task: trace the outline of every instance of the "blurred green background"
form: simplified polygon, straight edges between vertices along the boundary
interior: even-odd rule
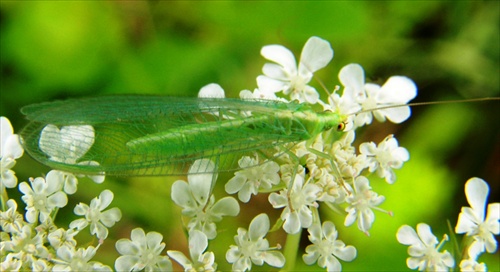
[[[131,93],[194,96],[204,84],[215,82],[225,88],[227,97],[237,97],[240,90],[256,88],[255,80],[265,62],[259,53],[261,47],[270,44],[282,44],[295,52],[298,58],[303,45],[310,36],[316,35],[331,42],[335,55],[331,64],[316,75],[331,89],[339,83],[337,75],[342,66],[354,62],[363,65],[368,81],[381,84],[392,75],[406,75],[415,81],[420,90],[416,102],[499,96],[500,1],[295,1],[291,2],[173,1],[1,1],[0,5],[1,101],[0,114],[9,118],[18,132],[26,122],[18,109],[27,104],[71,97]],[[398,172],[398,182],[390,186],[381,180],[372,182],[373,189],[388,198],[381,208],[394,211],[394,218],[379,212],[370,236],[360,233],[355,226],[343,227],[343,217],[335,216],[340,238],[358,249],[358,258],[352,263],[342,262],[344,270],[406,270],[407,247],[399,244],[395,237],[396,230],[403,224],[414,226],[420,222],[429,223],[439,240],[447,230],[446,219],[454,226],[461,206],[467,206],[462,186],[469,177],[476,176],[485,179],[491,187],[490,202],[499,202],[500,164],[499,101],[414,107],[411,120],[402,125],[376,124],[365,130],[358,140],[379,142],[392,132],[409,151],[412,159]],[[63,227],[73,219],[72,207],[79,202],[87,202],[108,187],[115,193],[114,205],[122,210],[123,218],[113,230],[95,259],[111,265],[117,256],[113,240],[130,237],[130,230],[138,226],[162,233],[168,249],[186,250],[186,242],[178,222],[180,211],[170,200],[170,186],[175,177],[117,179],[109,177],[105,183],[98,185],[88,180],[81,180],[77,194],[71,197],[68,208],[59,212],[59,225]],[[251,217],[235,219],[225,219],[218,228],[224,238],[209,247],[216,252],[220,270],[230,270],[223,257],[238,225],[247,227]],[[15,168],[20,181],[45,173],[49,170],[24,155]],[[264,195],[241,207],[252,216],[272,209]],[[485,255],[479,260],[486,261],[491,271],[500,270],[498,251],[496,255]],[[216,195],[221,197],[226,176],[220,175]],[[270,235],[274,242],[284,243],[282,233]],[[321,269],[298,265],[301,270]],[[16,190],[10,190],[9,194],[16,197]]]

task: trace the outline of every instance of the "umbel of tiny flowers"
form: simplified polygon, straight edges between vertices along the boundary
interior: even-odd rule
[[[215,260],[215,256],[213,252],[205,252],[208,246],[208,238],[202,231],[194,230],[189,233],[189,250],[191,259],[187,258],[182,252],[178,251],[171,250],[167,251],[168,256],[169,256],[181,265],[182,265],[185,271],[216,271],[218,265],[214,262]]]
[[[347,203],[347,194],[337,193],[341,190],[355,192],[354,188],[361,193],[365,193],[374,200],[380,199],[371,189],[368,183],[358,182],[362,170],[369,167],[365,154],[356,156],[350,140],[355,137],[353,132],[344,142],[341,173],[349,173],[347,182],[342,181],[343,176],[331,169],[342,159],[329,151],[331,141],[322,141],[321,134],[315,141],[313,148],[321,152],[311,153],[308,147],[292,149],[300,159],[307,155],[307,167],[317,166],[310,174],[299,171],[302,167],[298,162],[293,165],[281,165],[281,174],[284,181],[287,173],[296,173],[286,180],[287,187],[278,194],[274,193],[269,198],[275,208],[282,208],[283,228],[289,233],[298,233],[303,228],[316,228],[313,242],[321,252],[308,251],[315,257],[308,257],[324,267],[336,267],[337,258],[348,261],[356,256],[354,247],[344,245],[337,237],[337,233],[332,223],[319,225],[317,207],[324,200],[355,206],[361,199],[352,198]],[[191,217],[187,227],[190,234],[190,243],[198,245],[191,253],[191,261],[178,256],[184,267],[195,266],[196,260],[205,264],[204,269],[215,269],[211,255],[204,252],[209,239],[213,239],[217,235],[215,222],[221,221],[222,216],[239,214],[239,206],[235,198],[227,197],[216,202],[211,190],[217,178],[217,174],[199,174],[197,169],[215,173],[218,169],[209,170],[207,159],[194,162],[188,174],[188,182],[178,181],[172,189],[172,200],[183,209],[183,215]],[[274,63],[266,63],[263,69],[264,75],[257,79],[258,88],[252,93],[243,91],[239,96],[249,98],[274,98],[276,92],[282,91],[292,99],[310,103],[321,102],[315,89],[308,85],[314,72],[324,67],[333,58],[333,51],[329,43],[317,37],[311,37],[304,46],[298,67],[292,53],[282,46],[274,45],[262,48],[262,55]],[[79,215],[85,215],[85,219],[77,219],[70,225],[75,230],[64,233],[60,231],[52,235],[52,244],[57,250],[59,264],[67,266],[63,269],[99,269],[98,265],[94,266],[72,266],[70,258],[89,264],[97,248],[76,249],[72,239],[75,233],[90,224],[92,233],[103,240],[108,234],[107,227],[112,226],[122,215],[113,209],[104,212],[114,196],[106,189],[100,197],[93,200],[90,205],[80,204],[74,210]],[[266,263],[276,267],[283,267],[285,260],[280,252],[270,247],[265,237],[269,229],[269,218],[262,213],[252,221],[248,230],[240,228],[235,239],[236,244],[226,253],[226,259],[232,263],[235,270],[246,270],[251,268],[252,264],[259,265]],[[73,163],[96,163],[80,161],[92,145],[95,134],[92,126],[72,126],[59,128],[49,124],[41,134],[40,147],[52,160]],[[375,100],[377,105],[389,105],[394,101],[383,96],[394,90],[394,86],[406,86],[412,92],[407,80],[400,78],[389,80],[383,87],[364,84],[364,74],[358,88],[362,92],[358,97],[345,90],[343,96],[333,96],[329,99],[337,103],[338,113],[353,113],[353,109],[367,109]],[[260,169],[268,175],[260,178],[240,170],[238,181],[234,185],[243,185],[235,191],[242,192],[240,198],[248,201],[253,193],[276,184],[276,167],[272,166],[267,169]],[[141,239],[126,240],[124,252],[138,246],[137,240],[148,240],[154,255],[163,249],[161,241],[156,234],[149,240],[142,230]],[[374,217],[370,212],[375,203],[369,203],[353,212],[365,230],[371,226]],[[401,120],[406,115],[383,110],[374,115],[378,119]],[[223,90],[217,85],[210,85],[204,97],[223,97]],[[374,168],[392,169],[386,158],[372,163]],[[4,215],[9,218],[11,229],[17,229],[16,215],[12,213]],[[44,267],[44,263],[33,259],[32,266]],[[36,257],[44,255],[43,246],[35,251]],[[372,116],[362,116],[360,123],[367,123]],[[244,166],[254,163],[248,158],[241,161]],[[77,147],[72,146],[75,141],[88,143]],[[327,188],[337,188],[326,198]],[[324,246],[334,240],[335,248]],[[323,151],[330,159],[316,155]],[[69,243],[62,243],[62,238],[67,236]],[[40,237],[47,235],[45,231],[36,234]],[[68,182],[77,190],[71,177]],[[61,152],[61,147],[68,148],[67,152]],[[125,258],[125,263],[131,263],[130,258]],[[45,220],[44,225],[48,226],[50,220]],[[349,84],[342,82],[348,90]],[[342,103],[351,105],[344,108]],[[33,235],[25,235],[31,239]]]
[[[461,271],[486,271],[486,264],[476,262],[479,255],[485,252],[494,253],[497,248],[497,243],[494,235],[499,235],[500,225],[500,203],[493,203],[488,205],[487,217],[485,213],[486,202],[489,191],[489,186],[485,181],[479,178],[470,178],[465,185],[465,192],[469,203],[472,207],[462,207],[462,212],[460,213],[455,232],[459,234],[466,233],[466,238],[463,243],[464,249],[458,251],[464,254],[456,259],[461,259],[460,266]],[[435,247],[437,240],[432,234],[428,225],[422,223],[417,225],[418,237],[412,228],[408,226],[403,226],[398,230],[397,237],[398,241],[403,244],[411,245],[408,251],[411,257],[407,259],[408,268],[424,270],[443,270],[454,267],[454,261],[448,252],[439,253],[438,249],[441,245]]]
[[[359,229],[367,234],[375,219],[372,209],[376,209],[385,199],[371,189],[368,179],[361,175],[364,169],[375,172],[389,183],[393,183],[395,179],[394,169],[398,169],[409,158],[407,150],[398,146],[397,140],[391,135],[379,144],[366,143],[360,148],[361,154],[357,155],[352,145],[355,137],[354,128],[371,123],[373,116],[380,121],[389,120],[399,124],[410,116],[409,107],[397,107],[393,109],[382,109],[375,113],[367,112],[357,112],[385,106],[399,106],[406,103],[416,95],[416,86],[410,79],[400,76],[391,77],[383,86],[365,83],[363,70],[358,64],[352,64],[344,67],[339,75],[345,88],[342,96],[336,93],[329,97],[329,104],[322,102],[314,88],[292,88],[301,84],[308,84],[312,76],[312,71],[323,67],[332,59],[318,53],[331,50],[328,43],[314,36],[305,44],[298,70],[292,54],[287,48],[275,45],[264,47],[261,52],[264,57],[276,63],[266,63],[263,68],[264,76],[258,76],[257,83],[259,88],[252,92],[245,90],[240,93],[240,97],[247,99],[276,99],[275,93],[281,91],[293,99],[309,103],[319,102],[323,107],[355,118],[347,121],[348,133],[338,141],[331,142],[337,138],[328,133],[321,134],[307,143],[299,143],[290,149],[292,156],[288,153],[280,157],[280,167],[281,177],[286,187],[278,193],[271,193],[269,200],[274,208],[283,208],[281,216],[283,229],[290,234],[298,233],[301,229],[310,227],[314,220],[313,215],[319,205],[324,203],[336,210],[346,209],[347,214],[344,225],[350,225],[357,221]],[[244,202],[249,201],[252,194],[261,190],[258,176],[267,171],[260,169],[257,176],[246,169],[238,172],[226,185],[227,193],[238,193],[239,199]],[[199,92],[201,97],[222,97],[223,90],[217,85],[211,84]],[[301,65],[309,62],[317,64],[317,69],[310,69],[311,73],[304,77],[300,75]],[[240,167],[247,166],[253,163],[249,157],[239,160]],[[297,157],[301,162],[305,161],[309,173],[305,174],[297,162]],[[317,151],[311,153],[311,148]]]
[[[19,136],[13,133],[13,129],[11,124],[9,120],[5,117],[1,116],[0,119],[0,170],[1,168],[0,177],[0,191],[2,191],[6,188],[14,188],[17,184],[17,178],[11,168],[13,168],[16,163],[16,159],[20,158],[23,155],[24,151],[20,143]]]
[[[171,198],[177,205],[183,208],[182,213],[183,215],[191,218],[187,227],[189,231],[198,230],[203,232],[210,239],[214,239],[217,234],[215,222],[221,221],[223,216],[236,216],[239,212],[239,203],[232,197],[226,197],[221,199],[216,202],[214,197],[211,193],[214,183],[217,178],[216,168],[213,162],[207,159],[201,159],[195,161],[188,171],[188,183],[180,179],[172,184]],[[204,173],[199,173],[197,169],[204,169]]]
[[[122,256],[118,257],[115,262],[115,269],[118,271],[139,271],[143,270],[148,271],[172,271],[172,264],[167,256],[161,256],[162,252],[165,247],[165,243],[162,242],[163,236],[157,232],[148,232],[146,235],[142,228],[134,228],[131,233],[131,239],[121,239],[117,241],[115,245],[117,250]]]
[[[306,264],[311,265],[317,262],[318,266],[325,268],[329,271],[341,271],[342,266],[338,259],[350,262],[356,257],[357,253],[356,248],[352,246],[346,246],[344,242],[338,239],[338,232],[332,222],[328,221],[323,222],[322,226],[318,223],[313,224],[308,230],[309,234],[309,239],[313,244],[306,247],[306,254],[303,255],[303,259]]]
[[[261,266],[265,263],[274,267],[282,267],[285,263],[285,258],[282,253],[269,246],[269,242],[264,238],[267,234],[269,230],[270,224],[267,214],[262,213],[255,217],[251,222],[248,229],[238,228],[237,233],[238,233],[234,238],[236,245],[231,245],[229,250],[226,253],[226,259],[228,262],[233,264],[232,269],[234,271],[244,271],[251,270],[253,264]]]
[[[431,228],[427,224],[421,223],[417,225],[417,232],[411,227],[407,225],[404,225],[397,230],[397,240],[402,244],[409,245],[408,252],[410,256],[407,260],[407,266],[411,269],[416,269],[430,271],[448,271],[448,269],[454,267],[454,260],[451,254],[447,251],[439,252],[440,247],[443,245],[444,241],[448,239],[447,234],[441,243],[439,243],[436,237],[432,234]]]
[[[486,207],[489,190],[489,185],[483,180],[476,177],[469,179],[465,185],[465,193],[468,201],[471,207],[462,207],[462,211],[459,215],[457,224],[454,231],[459,234],[465,233],[467,236],[472,238],[468,252],[469,257],[476,256],[485,251],[492,253],[497,250],[497,242],[494,236],[500,234],[500,203],[494,203],[488,204],[487,213],[486,212]]]
[[[44,271],[112,271],[109,267],[91,260],[95,255],[98,247],[76,248],[77,243],[74,237],[78,234],[78,230],[71,228],[67,230],[58,227],[53,223],[53,218],[59,209],[67,205],[67,196],[62,187],[70,174],[53,170],[44,177],[30,178],[29,182],[23,182],[19,184],[19,189],[23,194],[22,199],[26,204],[26,212],[24,217],[17,212],[17,202],[13,199],[8,199],[5,189],[4,176],[2,176],[2,209],[0,213],[1,225],[0,240],[1,262],[0,267],[2,271],[17,271],[21,270]],[[10,124],[6,118],[2,118],[2,152],[3,158],[18,158],[20,145],[14,148],[12,143],[20,144],[18,136],[13,134]],[[121,216],[119,212],[111,211],[100,213],[108,204],[102,206],[90,204],[102,209],[91,210],[87,218],[97,218],[102,222],[91,222],[90,224],[99,237],[104,239],[102,233],[98,224],[103,224],[111,227]],[[102,197],[103,202],[111,201],[112,198]],[[11,140],[4,141],[7,137]],[[17,153],[18,155],[7,155]],[[7,128],[7,133],[3,130]]]
[[[38,259],[47,259],[49,256],[49,251],[44,245],[44,236],[42,233],[36,232],[27,224],[23,224],[20,230],[16,230],[10,233],[10,235],[2,236],[2,241],[0,241],[2,257],[7,255],[7,258],[11,257],[13,259],[19,260],[22,265],[29,265]]]

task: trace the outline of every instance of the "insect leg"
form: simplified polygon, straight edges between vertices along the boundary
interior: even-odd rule
[[[313,154],[329,161],[332,167],[333,174],[337,177],[340,182],[341,186],[343,187],[346,192],[346,193],[350,195],[352,193],[350,189],[346,186],[346,183],[341,174],[339,166],[337,164],[331,155],[313,148],[306,146],[307,150]]]

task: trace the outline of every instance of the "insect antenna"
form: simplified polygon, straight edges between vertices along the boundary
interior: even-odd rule
[[[374,108],[366,109],[351,113],[347,114],[348,116],[351,115],[355,115],[360,113],[369,112],[385,109],[410,106],[409,107],[417,106],[430,105],[448,104],[455,103],[464,103],[479,102],[496,101],[500,101],[500,97],[487,97],[483,98],[464,99],[452,100],[441,101],[421,102],[417,102],[405,104],[393,105],[385,106]]]
[[[324,83],[321,79],[315,76],[314,77],[314,78],[322,88],[329,98],[332,94],[328,89]],[[333,90],[333,93],[336,93],[339,89],[340,91],[340,86],[338,85],[337,84]]]

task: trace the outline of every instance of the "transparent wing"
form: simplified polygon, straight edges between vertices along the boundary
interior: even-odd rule
[[[301,105],[293,103],[289,104],[272,101],[253,101],[234,99],[210,99],[128,95],[98,97],[36,104],[25,107],[21,110],[31,122],[20,132],[25,150],[40,162],[56,169],[85,174],[130,175],[183,175],[195,159],[208,158],[218,162],[220,171],[228,171],[237,169],[237,160],[244,154],[250,154],[258,150],[268,150],[281,144],[300,141],[303,131],[286,132],[286,125],[275,115],[279,112],[300,110]]]

